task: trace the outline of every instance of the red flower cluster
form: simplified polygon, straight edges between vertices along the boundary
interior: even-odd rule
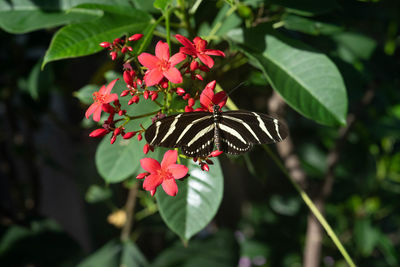
[[[130,96],[129,105],[139,102],[141,97],[155,101],[160,92],[167,94],[174,92],[187,102],[184,112],[202,111],[213,112],[213,106],[218,105],[221,109],[225,104],[228,96],[223,92],[215,93],[216,80],[208,83],[202,91],[200,95],[196,92],[192,95],[183,88],[175,85],[183,82],[183,76],[187,75],[194,79],[203,80],[203,73],[208,72],[214,65],[214,61],[210,56],[225,56],[224,52],[207,48],[207,42],[198,36],[191,41],[182,35],[175,35],[176,39],[183,45],[177,54],[170,55],[170,48],[167,43],[160,41],[156,44],[155,55],[147,53],[141,53],[135,61],[133,52],[123,66],[123,79],[127,88],[121,92],[120,97]],[[94,121],[100,121],[101,113],[103,111],[109,114],[102,127],[91,132],[89,136],[94,137],[101,137],[111,132],[111,143],[115,142],[118,135],[121,135],[125,140],[136,136],[140,142],[145,129],[141,124],[139,131],[125,132],[124,125],[134,119],[143,116],[128,116],[125,110],[121,109],[117,94],[111,92],[117,79],[103,86],[93,94],[93,103],[88,109],[85,114],[88,119],[91,114]],[[165,154],[161,164],[150,158],[145,158],[140,161],[142,168],[147,171],[138,175],[138,179],[146,178],[142,187],[153,195],[160,184],[166,193],[172,196],[176,195],[178,191],[175,179],[180,179],[186,176],[189,168],[176,163],[179,154],[174,150],[169,150]],[[103,42],[99,45],[109,49],[112,60],[116,59],[119,53],[124,54],[132,51],[132,47],[127,44],[142,38],[143,34],[135,34],[127,38],[117,38],[112,43]],[[209,158],[221,155],[222,151],[215,151],[205,158],[194,159],[204,171],[209,171],[209,165],[214,164]],[[146,143],[143,147],[144,155],[155,149]],[[137,64],[134,70],[130,64],[133,60],[145,67],[145,71]],[[163,118],[164,114],[158,112],[153,121]],[[196,100],[200,100],[200,107],[195,108]],[[114,119],[115,114],[121,116]]]
[[[188,172],[188,168],[184,165],[176,164],[178,154],[176,150],[170,150],[165,153],[161,165],[157,160],[150,158],[145,158],[140,160],[140,163],[143,169],[148,172],[139,174],[136,178],[141,179],[146,178],[143,184],[143,188],[148,191],[150,191],[152,196],[154,195],[158,186],[161,185],[166,193],[171,196],[175,196],[178,192],[178,188],[175,179],[180,179],[186,176]]]

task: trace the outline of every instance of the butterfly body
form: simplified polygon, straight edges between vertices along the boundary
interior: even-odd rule
[[[159,146],[171,148],[181,148],[183,154],[192,157],[203,157],[207,156],[216,149],[226,153],[235,155],[245,153],[251,149],[254,144],[263,144],[279,142],[286,138],[288,131],[286,126],[281,122],[276,119],[261,113],[241,110],[233,111],[221,112],[219,106],[215,105],[212,112],[191,112],[168,116],[155,122],[146,130],[145,135],[146,141],[153,146]]]

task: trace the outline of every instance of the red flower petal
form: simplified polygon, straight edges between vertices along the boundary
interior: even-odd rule
[[[155,68],[157,69],[152,69],[146,72],[144,79],[147,86],[152,86],[160,82],[164,76],[162,72],[159,69]]]
[[[193,57],[197,57],[197,53],[194,47],[192,49],[187,47],[181,47],[180,49],[180,53],[182,53],[193,56]]]
[[[150,69],[158,68],[158,64],[160,60],[160,59],[155,56],[148,53],[143,53],[138,56],[138,58],[139,62],[144,66]]]
[[[168,167],[169,165],[174,164],[176,163],[178,155],[178,152],[175,150],[169,150],[164,154],[163,159],[161,163],[161,168],[164,169]]]
[[[221,109],[226,104],[227,100],[227,96],[225,92],[224,91],[220,91],[222,92],[219,92],[213,96],[212,101],[215,104],[220,106]]]
[[[173,67],[177,64],[184,60],[186,57],[187,56],[182,53],[178,53],[174,55],[169,59],[170,64],[171,62],[171,67]]]
[[[102,109],[102,105],[100,104],[99,106],[98,104],[93,114],[93,120],[98,122],[99,121],[100,121]]]
[[[176,183],[174,179],[167,179],[162,182],[162,186],[164,190],[168,195],[172,196],[176,196],[177,192],[178,192],[178,188]]]
[[[144,158],[140,160],[141,167],[148,172],[153,173],[154,173],[161,169],[161,166],[157,160],[150,158]]]
[[[118,78],[114,80],[109,83],[106,88],[103,94],[108,94],[106,95],[110,94],[111,91],[115,84],[119,79]]]
[[[112,102],[116,100],[118,100],[118,95],[114,93],[115,94],[107,95],[105,98],[104,103],[108,103]]]
[[[104,85],[99,89],[98,93],[101,94],[105,94],[106,90],[106,86]]]
[[[102,105],[99,102],[95,102],[91,104],[87,110],[85,114],[86,118],[88,119],[91,114],[93,114],[96,109],[99,105]]]
[[[160,59],[162,59],[168,61],[170,56],[169,53],[169,48],[168,44],[161,41],[159,41],[156,46],[155,51],[155,55]]]
[[[190,48],[194,48],[192,49],[195,50],[193,43],[188,39],[185,37],[181,35],[177,34],[176,33],[175,37],[180,43],[186,47]]]
[[[198,54],[198,57],[201,61],[202,62],[208,67],[211,68],[213,67],[214,63],[213,59],[209,56],[204,54]]]
[[[221,50],[206,49],[205,54],[208,55],[220,56],[225,57],[225,56],[224,52],[220,51]]]
[[[181,74],[177,68],[171,68],[163,72],[163,74],[170,82],[175,83],[182,83],[183,80]]]
[[[143,188],[148,191],[154,190],[163,182],[162,177],[161,177],[157,174],[151,174],[146,177],[144,182],[143,183]]]
[[[188,168],[186,166],[178,164],[170,164],[167,169],[172,175],[175,179],[180,179],[186,176],[188,172]]]
[[[200,103],[203,108],[208,109],[214,105],[214,102],[213,104],[212,100],[214,96],[214,93],[212,89],[206,87],[202,92],[200,96]]]

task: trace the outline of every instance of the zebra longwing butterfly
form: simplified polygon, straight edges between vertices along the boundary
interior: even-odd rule
[[[221,112],[219,105],[214,105],[213,109],[213,113],[204,111],[182,113],[175,115],[168,116],[153,123],[145,132],[145,138],[148,143],[153,146],[159,146],[171,148],[181,148],[183,154],[192,157],[204,157],[209,155],[215,148],[226,153],[235,155],[244,153],[250,150],[254,144],[263,144],[279,142],[286,138],[288,134],[287,126],[276,119],[264,114],[242,110]]]

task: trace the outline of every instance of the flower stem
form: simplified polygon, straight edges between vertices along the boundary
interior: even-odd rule
[[[264,149],[274,162],[285,175],[289,180],[296,190],[300,195],[305,203],[325,230],[334,243],[341,253],[349,266],[353,267],[357,266],[355,264],[338,238],[329,224],[312,201],[304,190],[300,188],[300,187],[293,179],[289,174],[283,164],[267,145],[263,145]]]
[[[129,118],[129,120],[132,120],[141,118],[146,117],[157,114],[159,112],[158,110],[150,113],[148,113],[136,116],[125,116]]]
[[[171,56],[171,48],[170,31],[170,10],[169,8],[165,11],[164,15],[165,19],[166,33],[166,37],[167,43],[169,47],[169,53]]]
[[[125,242],[129,240],[133,222],[133,215],[136,202],[136,198],[138,191],[138,184],[136,181],[132,186],[129,191],[127,200],[125,205],[125,209],[127,218],[125,223],[122,229],[120,239]]]

